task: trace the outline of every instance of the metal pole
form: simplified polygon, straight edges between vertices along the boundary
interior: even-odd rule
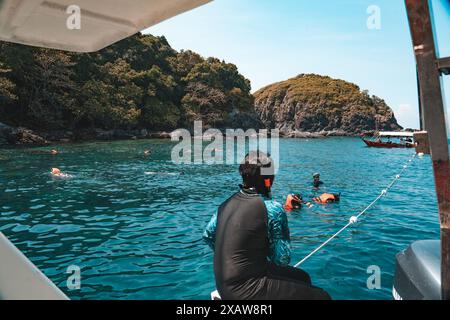
[[[439,209],[441,233],[441,277],[442,299],[450,301],[450,171],[448,141],[445,120],[445,115],[440,76],[431,20],[429,4],[427,0],[405,0],[416,60],[418,73],[423,122],[428,135],[434,172],[436,191]]]
[[[424,122],[422,106],[421,100],[419,97],[419,116],[420,126],[420,130],[423,131],[425,130],[424,126]],[[419,96],[420,94],[420,83],[418,71],[416,71],[417,87],[417,92]]]

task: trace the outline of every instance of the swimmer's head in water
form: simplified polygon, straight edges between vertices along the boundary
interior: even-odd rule
[[[244,187],[247,188],[255,189],[257,193],[267,196],[271,195],[270,194],[271,187],[275,178],[274,174],[273,163],[272,159],[266,154],[260,151],[252,151],[248,153],[239,167],[239,172],[242,178]]]
[[[285,209],[286,209],[289,211],[295,209],[300,209],[302,205],[302,196],[299,194],[290,194],[289,196],[288,194],[287,200],[285,205]]]
[[[58,154],[58,151],[54,149],[50,151],[52,155],[54,155]]]
[[[51,174],[52,173],[54,175],[60,175],[61,173],[60,169],[56,168],[52,168]]]

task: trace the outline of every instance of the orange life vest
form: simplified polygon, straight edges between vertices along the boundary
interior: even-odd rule
[[[316,198],[314,198],[314,201],[321,204],[325,204],[331,202],[335,202],[336,200],[336,196],[333,194],[323,193],[325,194],[323,194]]]
[[[286,199],[285,206],[284,204],[284,209],[287,211],[291,211],[295,209],[292,204],[292,201],[299,201],[301,200],[291,194],[289,194]]]

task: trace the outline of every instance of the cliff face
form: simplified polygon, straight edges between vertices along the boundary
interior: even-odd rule
[[[292,135],[303,132],[325,132],[346,135],[354,135],[373,130],[398,130],[403,129],[397,122],[392,111],[383,100],[375,96],[369,96],[366,91],[361,91],[359,87],[346,81],[333,79],[329,77],[312,74],[303,74],[294,78],[267,86],[254,93],[255,101],[255,108],[265,126],[269,128],[277,128],[285,135]]]

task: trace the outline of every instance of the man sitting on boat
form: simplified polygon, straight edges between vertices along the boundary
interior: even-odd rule
[[[222,299],[229,300],[252,299],[330,299],[329,295],[322,289],[312,286],[310,277],[307,273],[300,269],[288,266],[291,252],[289,231],[287,217],[282,205],[271,199],[270,193],[274,178],[272,159],[263,153],[256,151],[248,154],[238,169],[244,182],[239,191],[221,205],[208,224],[204,233],[203,237],[214,251],[214,270],[217,289]]]

